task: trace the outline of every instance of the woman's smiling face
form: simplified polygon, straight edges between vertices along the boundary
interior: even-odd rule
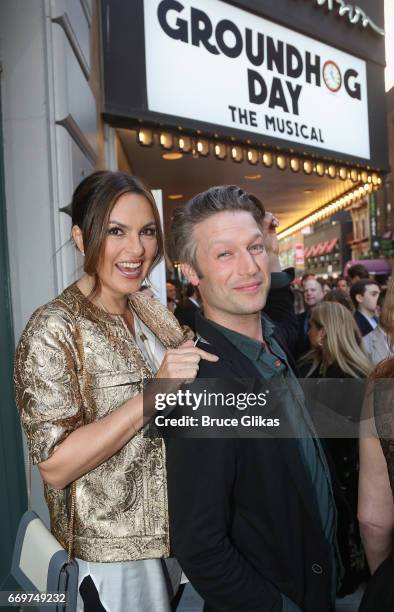
[[[157,251],[156,224],[150,202],[143,195],[132,193],[126,193],[119,197],[110,214],[107,233],[97,269],[97,273],[103,290],[116,298],[130,294],[138,290],[142,282],[148,273]]]

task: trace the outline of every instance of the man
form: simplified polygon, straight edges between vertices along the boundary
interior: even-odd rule
[[[196,330],[200,347],[219,356],[217,363],[200,362],[198,379],[255,380],[262,384],[268,380],[283,381],[282,407],[293,427],[294,437],[286,439],[272,438],[228,439],[167,439],[167,453],[170,535],[173,551],[191,582],[205,601],[205,612],[283,612],[329,612],[335,597],[335,509],[327,465],[319,441],[313,437],[313,429],[300,392],[297,398],[290,393],[290,386],[297,383],[285,351],[285,343],[269,318],[261,312],[265,304],[270,283],[270,270],[279,270],[276,237],[264,221],[264,210],[260,201],[234,186],[216,187],[196,196],[175,213],[172,236],[177,258],[181,263],[183,273],[200,291],[204,315],[196,314]],[[264,243],[274,245],[271,254],[267,256]]]
[[[315,279],[309,279],[304,282],[304,297],[305,311],[302,313],[297,315],[298,327],[298,338],[296,348],[296,358],[298,358],[305,354],[310,348],[309,336],[308,336],[310,316],[313,308],[323,300],[325,293],[322,285],[319,280]]]
[[[189,326],[195,332],[195,317],[196,313],[200,310],[200,305],[198,299],[198,294],[196,289],[193,285],[189,283],[186,288],[185,293],[186,298],[182,304],[178,304],[174,312],[175,317],[179,320],[180,323]]]
[[[367,269],[361,264],[355,264],[348,269],[347,274],[350,280],[350,283],[353,284],[361,280],[368,280],[369,278],[369,273]]]
[[[364,279],[353,284],[350,291],[350,296],[356,309],[354,315],[354,317],[361,333],[363,337],[374,330],[378,324],[376,314],[377,304],[380,293],[380,289],[375,281]]]
[[[336,284],[335,286],[336,290],[341,291],[344,293],[349,294],[349,285],[347,279],[343,276],[339,276],[336,280]]]

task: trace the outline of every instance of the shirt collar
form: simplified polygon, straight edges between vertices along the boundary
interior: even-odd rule
[[[237,348],[244,354],[248,355],[251,360],[257,361],[264,347],[261,342],[249,337],[227,328],[211,320],[210,323],[228,339]],[[270,345],[271,338],[273,334],[275,326],[269,319],[262,317],[263,332],[264,338],[268,343]]]

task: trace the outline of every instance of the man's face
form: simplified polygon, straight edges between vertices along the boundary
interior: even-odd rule
[[[308,307],[312,307],[319,303],[323,300],[324,294],[323,289],[319,282],[315,280],[311,279],[312,280],[307,280],[304,284],[304,299],[305,303]]]
[[[245,211],[224,211],[214,215],[194,227],[194,238],[197,244],[196,258],[201,275],[198,286],[202,297],[204,312],[207,317],[223,325],[230,324],[234,316],[251,315],[260,312],[265,304],[270,282],[270,276],[268,266],[268,258],[264,247],[262,231],[250,213]]]
[[[337,290],[341,291],[345,293],[349,293],[349,289],[347,281],[344,279],[340,279],[337,283]]]
[[[376,313],[377,302],[380,292],[379,286],[375,284],[371,284],[366,286],[364,296],[357,296],[359,304],[369,312],[372,316]]]

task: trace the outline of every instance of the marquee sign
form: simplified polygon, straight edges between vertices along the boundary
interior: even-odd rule
[[[175,116],[221,127],[267,136],[355,157],[370,159],[370,153],[366,65],[365,61],[304,35],[218,0],[144,0],[144,15],[147,103],[149,111],[163,115]],[[321,6],[324,0],[317,0]]]

